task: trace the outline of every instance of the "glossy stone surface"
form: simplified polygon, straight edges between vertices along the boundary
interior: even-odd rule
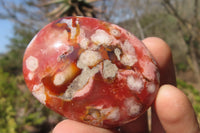
[[[149,52],[141,41],[127,31],[116,25],[112,24],[92,18],[80,17],[68,17],[54,21],[43,28],[33,39],[28,46],[24,55],[23,64],[23,71],[25,80],[28,87],[34,96],[42,103],[51,109],[68,118],[96,126],[107,128],[115,127],[134,120],[147,110],[152,103],[156,95],[159,85],[159,74],[156,62],[154,60]]]

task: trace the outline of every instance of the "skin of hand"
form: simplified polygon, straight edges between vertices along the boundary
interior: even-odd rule
[[[152,54],[156,61],[157,61],[160,72],[160,79],[161,85],[156,98],[152,106],[151,133],[200,133],[199,125],[198,124],[194,111],[190,102],[183,92],[176,88],[176,81],[171,52],[170,48],[168,46],[162,39],[154,37],[150,37],[143,40],[144,43],[149,50]],[[134,121],[118,128],[120,131],[115,129],[111,130],[96,127],[71,120],[65,120],[57,124],[52,133],[119,133],[117,132],[124,133],[149,133],[147,118],[147,112],[141,116],[141,117]]]

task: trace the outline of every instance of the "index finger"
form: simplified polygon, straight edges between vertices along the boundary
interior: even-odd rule
[[[175,86],[176,86],[176,80],[174,67],[173,63],[172,54],[170,49],[168,45],[162,39],[154,37],[150,37],[143,40],[143,41],[155,59],[157,61],[160,72],[160,85],[167,84],[171,84]]]

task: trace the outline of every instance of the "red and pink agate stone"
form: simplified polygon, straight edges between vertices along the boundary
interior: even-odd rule
[[[28,46],[25,52],[23,62],[23,72],[26,83],[32,93],[40,102],[56,112],[70,119],[82,122],[99,127],[109,128],[119,126],[127,123],[136,119],[144,113],[151,105],[155,98],[159,87],[159,74],[157,65],[150,53],[141,41],[127,31],[117,25],[91,18],[83,17],[66,17],[53,22],[44,27],[33,39]]]

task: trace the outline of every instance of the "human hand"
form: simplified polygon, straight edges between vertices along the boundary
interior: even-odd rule
[[[200,131],[196,117],[193,109],[191,104],[188,99],[183,92],[176,88],[176,81],[171,52],[167,44],[163,40],[154,37],[150,37],[143,40],[144,43],[154,57],[158,64],[161,76],[161,85],[154,103],[152,106],[151,133],[163,133],[165,132],[170,133],[200,133]],[[112,133],[116,132],[127,133],[148,133],[149,131],[148,127],[147,112],[141,116],[141,117],[134,121],[118,128],[118,130],[110,130],[92,126],[81,123],[71,120],[65,120],[57,124],[52,133]]]

